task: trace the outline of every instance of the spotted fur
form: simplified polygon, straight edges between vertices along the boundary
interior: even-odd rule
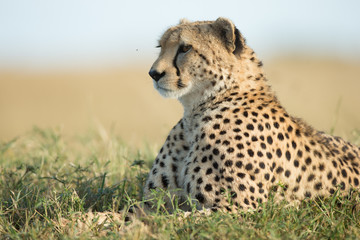
[[[352,188],[359,188],[360,172],[360,149],[338,137],[334,137],[315,130],[301,120],[290,116],[281,105],[267,83],[260,61],[230,20],[220,18],[215,21],[191,22],[183,21],[178,25],[167,30],[160,40],[161,52],[150,71],[156,89],[165,97],[177,98],[184,106],[184,116],[170,132],[156,159],[147,179],[144,189],[145,199],[151,199],[154,190],[165,189],[185,200],[189,195],[199,208],[206,208],[226,210],[257,208],[260,203],[267,201],[272,190],[277,199],[284,198],[289,201],[299,200],[333,194],[338,188],[344,194]]]

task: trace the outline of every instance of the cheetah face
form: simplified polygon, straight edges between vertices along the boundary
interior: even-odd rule
[[[152,77],[155,89],[164,97],[175,98],[179,99],[188,96],[203,95],[205,91],[215,87],[216,81],[225,79],[222,75],[237,56],[243,46],[244,42],[239,32],[228,19],[220,18],[215,21],[197,22],[192,23],[183,21],[178,25],[167,30],[159,41],[159,46],[161,49],[159,56],[150,69],[149,74]]]

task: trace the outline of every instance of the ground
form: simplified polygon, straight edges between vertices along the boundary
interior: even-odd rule
[[[330,198],[302,202],[298,208],[290,206],[285,202],[275,203],[270,201],[264,205],[262,211],[233,214],[214,213],[209,217],[199,217],[193,214],[184,219],[181,210],[172,215],[162,212],[162,202],[158,201],[159,211],[145,217],[140,221],[125,223],[119,211],[141,200],[140,193],[147,173],[158,150],[151,145],[138,149],[129,147],[116,135],[106,134],[102,131],[90,131],[85,134],[71,138],[63,136],[60,130],[36,128],[10,141],[1,141],[0,147],[0,239],[30,239],[73,238],[86,239],[90,237],[112,239],[124,238],[129,239],[225,239],[236,239],[240,238],[253,239],[322,239],[331,239],[360,238],[360,194],[356,191],[349,197],[340,197],[336,195]],[[91,214],[103,218],[105,214],[110,220],[108,224],[86,223],[77,221]],[[360,140],[360,133],[349,139],[355,142]]]

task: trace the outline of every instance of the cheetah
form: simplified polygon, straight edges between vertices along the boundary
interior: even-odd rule
[[[351,189],[359,189],[360,169],[360,148],[339,138],[317,131],[300,119],[290,116],[282,106],[269,86],[260,61],[248,45],[240,32],[231,21],[225,18],[219,18],[215,21],[204,21],[190,22],[184,19],[176,26],[170,28],[164,33],[159,42],[160,53],[149,72],[156,90],[164,97],[178,99],[183,106],[184,112],[182,119],[173,127],[155,160],[144,187],[144,196],[148,207],[152,207],[151,199],[159,190],[166,190],[183,202],[190,197],[198,209],[233,211],[239,209],[248,210],[257,208],[269,199],[269,195],[273,192],[276,199],[284,199],[291,202],[334,194],[338,190],[344,195]],[[170,199],[166,199],[166,207],[171,209]],[[188,211],[189,205],[183,204],[182,208]]]

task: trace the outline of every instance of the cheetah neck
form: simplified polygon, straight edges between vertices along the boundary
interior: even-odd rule
[[[230,93],[235,92],[245,93],[251,89],[257,89],[262,88],[266,89],[273,95],[269,87],[266,82],[262,67],[262,63],[257,59],[253,51],[249,48],[247,48],[241,59],[237,60],[237,63],[229,68],[221,69],[224,76],[223,80],[219,81],[219,80],[213,85],[210,80],[200,81],[207,83],[202,85],[203,86],[179,98],[179,100],[182,104],[184,109],[184,117],[191,117],[198,107],[214,101],[221,101],[221,99],[227,97]]]

